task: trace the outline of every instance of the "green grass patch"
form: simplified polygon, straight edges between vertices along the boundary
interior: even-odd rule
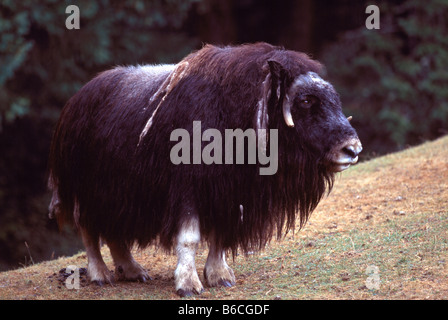
[[[403,218],[398,221],[390,221],[367,230],[353,229],[347,232],[331,232],[320,235],[319,239],[302,238],[296,241],[288,241],[272,250],[266,255],[251,258],[239,263],[236,269],[240,277],[249,278],[242,284],[254,299],[268,299],[279,296],[283,299],[331,299],[335,298],[350,299],[354,297],[394,299],[397,292],[393,289],[412,281],[424,280],[447,281],[445,270],[447,264],[448,248],[448,212],[441,214],[420,214]],[[366,269],[370,266],[376,266],[380,284],[376,289],[365,282],[373,273]]]

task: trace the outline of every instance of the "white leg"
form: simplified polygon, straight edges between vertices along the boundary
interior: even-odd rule
[[[146,270],[135,261],[128,247],[117,243],[112,241],[108,241],[107,243],[109,247],[114,261],[115,267],[115,273],[118,279],[118,280],[122,280],[135,281],[145,282],[150,279],[150,278]]]
[[[175,286],[177,294],[183,297],[202,293],[203,287],[201,282],[198,276],[195,264],[195,256],[198,245],[200,241],[199,220],[195,217],[192,218],[184,222],[180,229],[177,239],[176,251],[178,259],[178,263],[174,274],[175,276]]]
[[[209,253],[204,269],[204,276],[206,279],[209,286],[212,287],[220,286],[229,287],[233,286],[236,282],[233,270],[227,265],[225,258],[225,254],[224,250],[218,249],[212,240],[209,246]]]

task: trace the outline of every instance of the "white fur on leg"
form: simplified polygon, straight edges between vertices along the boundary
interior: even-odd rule
[[[210,287],[221,286],[230,287],[234,285],[236,281],[233,270],[227,265],[225,258],[225,252],[217,248],[212,242],[209,249],[209,253],[204,269],[204,277],[206,278],[207,282]]]
[[[198,276],[195,264],[195,256],[197,247],[200,240],[199,222],[198,219],[193,217],[181,226],[177,239],[176,251],[178,259],[178,263],[174,274],[175,278],[175,284],[176,292],[181,296],[189,296],[202,293],[203,287],[201,282]]]

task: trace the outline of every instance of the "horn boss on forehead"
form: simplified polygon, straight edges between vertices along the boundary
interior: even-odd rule
[[[298,94],[301,89],[305,89],[313,87],[317,88],[323,91],[334,91],[334,90],[331,84],[324,80],[317,74],[314,72],[310,71],[300,75],[295,79],[285,97],[283,104],[283,114],[285,122],[289,127],[294,127],[294,124],[291,113],[292,103],[292,97]]]
[[[354,130],[342,113],[339,102],[326,93],[335,89],[318,75],[321,65],[304,54],[262,43],[230,47],[205,46],[174,65],[119,67],[103,72],[85,85],[66,103],[54,133],[49,160],[49,187],[53,193],[49,211],[62,224],[71,223],[78,229],[86,247],[90,281],[102,284],[117,279],[147,281],[150,274],[131,257],[130,249],[135,243],[141,247],[156,243],[168,250],[175,249],[178,259],[174,279],[176,292],[182,296],[202,293],[203,287],[194,263],[194,255],[199,242],[208,242],[209,253],[204,269],[204,277],[209,286],[231,286],[236,283],[235,276],[226,261],[226,253],[248,252],[261,249],[269,242],[274,234],[281,235],[298,224],[303,226],[323,195],[332,188],[334,173],[345,169],[356,162],[361,145]],[[113,276],[102,259],[99,248],[100,238],[110,247],[116,270]],[[224,152],[243,149],[242,161],[238,163],[238,154],[230,157]],[[271,175],[260,175],[261,169],[276,163]],[[202,161],[201,156],[209,149],[213,163]],[[173,150],[179,150],[179,161],[172,161]],[[257,152],[259,161],[250,162],[252,152]],[[252,135],[257,136],[255,149],[250,146]],[[309,97],[296,102],[299,95]]]

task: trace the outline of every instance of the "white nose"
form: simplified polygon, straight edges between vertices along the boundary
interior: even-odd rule
[[[352,138],[345,143],[342,147],[339,152],[337,152],[333,160],[334,164],[334,170],[337,172],[342,171],[346,169],[351,165],[358,163],[358,156],[362,149],[362,144],[358,138]]]
[[[359,139],[352,139],[347,145],[342,148],[342,151],[353,158],[357,158],[358,155],[362,150],[363,149],[361,143]]]

